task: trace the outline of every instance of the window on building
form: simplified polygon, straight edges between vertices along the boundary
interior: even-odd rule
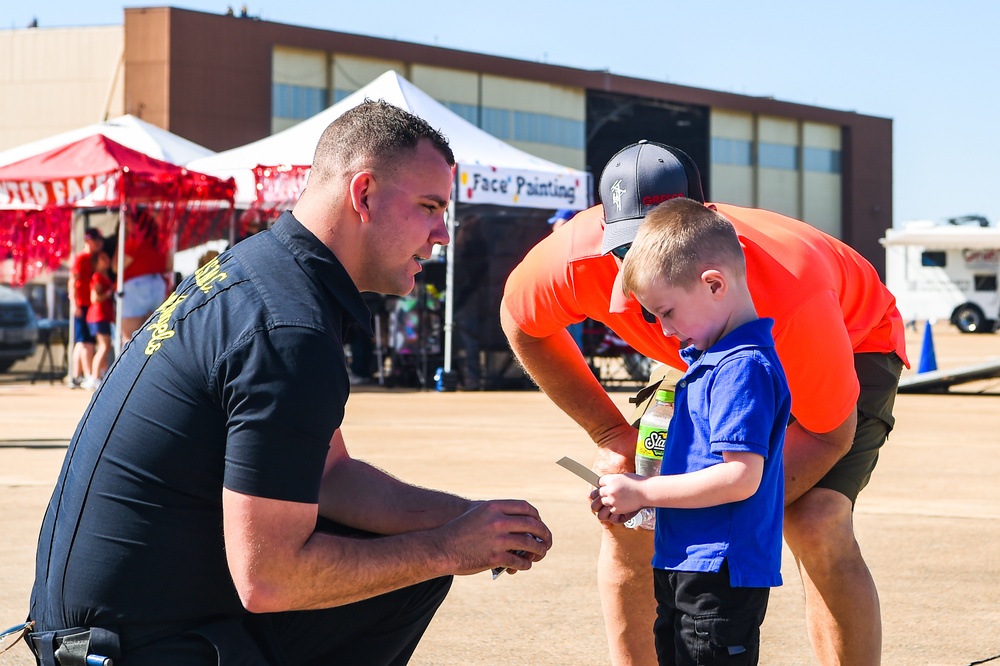
[[[327,107],[327,95],[325,89],[276,83],[272,87],[272,116],[280,118],[303,119],[309,118]]]
[[[728,138],[716,137],[711,140],[711,159],[713,163],[741,166],[752,166],[752,143],[747,140],[734,139]]]
[[[445,102],[444,104],[453,112],[473,124],[478,125],[479,120],[478,115],[478,106],[474,105],[454,102]]]
[[[511,120],[511,111],[504,109],[482,107],[482,123],[481,128],[499,139],[506,140],[510,139],[512,135]]]
[[[759,146],[759,166],[763,168],[794,170],[798,170],[798,150],[796,146],[784,144],[762,143]]]
[[[925,267],[936,267],[943,268],[947,266],[946,256],[946,252],[942,251],[924,251],[921,255],[921,265]]]
[[[803,148],[803,166],[804,170],[808,171],[839,174],[841,171],[841,152],[838,150],[834,150],[810,147]]]
[[[544,114],[520,111],[512,111],[513,123],[512,140],[553,145],[583,150],[585,139],[583,122]]]

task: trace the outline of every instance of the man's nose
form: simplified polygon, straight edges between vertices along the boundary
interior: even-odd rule
[[[433,244],[440,245],[447,245],[451,241],[450,237],[445,219],[445,216],[442,216],[437,224],[432,229],[428,240]]]

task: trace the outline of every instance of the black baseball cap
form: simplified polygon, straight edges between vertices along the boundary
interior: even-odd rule
[[[659,143],[643,140],[622,149],[609,160],[601,176],[599,191],[605,214],[605,226],[602,245],[602,254],[632,242],[646,213],[661,202],[682,196],[705,203],[699,171],[693,160],[681,150]]]

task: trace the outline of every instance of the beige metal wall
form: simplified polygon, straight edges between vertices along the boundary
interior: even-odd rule
[[[313,89],[324,94],[330,87],[329,75],[326,54],[319,51],[280,47],[275,47],[272,56],[272,83],[281,84]],[[271,132],[276,133],[296,124],[300,120],[273,116]]]
[[[758,207],[798,218],[801,210],[800,201],[799,170],[776,168],[758,165]],[[764,116],[759,116],[757,124],[757,139],[758,155],[762,144],[767,144],[795,149],[799,146],[798,125],[797,120]]]
[[[843,237],[842,177],[839,164],[828,172],[807,166],[810,149],[819,149],[824,157],[841,154],[842,146],[842,132],[839,126],[780,117],[713,109],[711,117],[711,133],[713,148],[710,178],[712,201],[767,209],[803,220],[836,237]]]
[[[530,153],[570,167],[585,168],[585,154],[582,140],[579,148],[538,141],[519,140],[515,133],[515,114],[522,112],[534,122],[544,122],[548,120],[586,122],[586,95],[583,89],[482,74],[471,71],[336,53],[327,54],[321,51],[275,46],[272,59],[274,85],[326,91],[328,105],[361,88],[388,70],[394,70],[463,117],[488,131],[495,130],[498,116],[505,125],[499,138]],[[274,115],[272,119],[272,133],[283,130],[302,120]],[[483,125],[484,113],[493,119],[493,125]]]
[[[803,208],[802,217],[814,226],[838,238],[843,235],[842,173],[827,173],[803,169]],[[818,148],[840,152],[842,148],[842,132],[840,127],[812,122],[802,122],[803,147],[808,148]]]
[[[123,26],[113,26],[61,28],[37,28],[0,30],[0,150],[19,145],[122,115],[124,106],[122,63],[124,39]]]
[[[711,189],[710,196],[712,201],[752,207],[756,205],[756,172],[752,164],[734,164],[718,162],[712,160],[710,177]],[[742,113],[712,109],[710,120],[711,139],[725,139],[750,144],[752,157],[752,147],[756,142],[756,133],[754,116],[749,113]]]
[[[486,108],[525,112],[583,123],[586,119],[586,93],[583,89],[546,83],[541,83],[491,75],[481,74],[482,90],[481,105]],[[545,143],[514,139],[504,139],[509,143],[527,152],[563,165],[584,170],[586,163],[584,145],[578,149]]]
[[[480,90],[479,75],[473,72],[418,64],[413,62],[410,70],[411,74],[410,81],[415,85],[437,100],[445,104],[460,104],[470,106],[478,106]]]
[[[338,100],[342,97],[363,87],[388,70],[394,70],[406,78],[408,73],[406,63],[397,60],[369,58],[337,53],[331,55],[332,86],[337,95]]]

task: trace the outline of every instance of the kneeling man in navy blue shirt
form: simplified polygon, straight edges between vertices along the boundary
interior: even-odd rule
[[[499,568],[524,571],[547,554],[552,537],[533,506],[520,500],[477,501],[409,485],[349,455],[340,429],[351,385],[344,352],[345,333],[354,324],[371,334],[371,317],[361,291],[403,295],[411,290],[422,259],[449,240],[444,218],[452,187],[454,157],[446,139],[423,120],[388,103],[368,101],[335,119],[319,140],[306,191],[272,228],[234,246],[187,278],[136,333],[94,397],[73,438],[41,527],[30,613],[35,625],[27,640],[42,665],[76,663],[77,654],[101,655],[131,666],[170,664],[405,664],[451,585],[451,577]]]

